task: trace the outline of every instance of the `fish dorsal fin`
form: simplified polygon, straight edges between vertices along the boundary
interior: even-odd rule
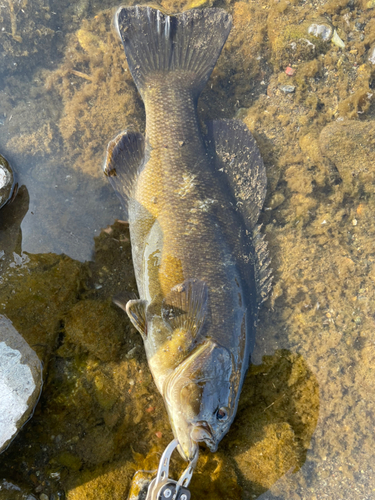
[[[267,242],[265,239],[265,235],[260,233],[260,225],[253,230],[253,243],[255,251],[255,272],[258,306],[260,306],[268,297],[272,287],[273,276],[272,275],[272,270],[270,266],[271,263],[267,247]]]
[[[197,279],[188,279],[172,288],[163,300],[162,307],[162,318],[174,329],[182,328],[188,330],[193,336],[197,335],[202,326],[206,316],[208,299],[208,292],[206,283]]]
[[[104,171],[121,202],[126,213],[126,218],[128,215],[128,202],[130,197],[143,161],[144,153],[144,138],[142,134],[134,132],[123,131],[110,141],[107,147],[106,157],[104,167]]]
[[[256,279],[258,307],[268,298],[271,289],[272,279],[272,272],[267,247],[267,243],[256,224],[265,199],[267,182],[266,171],[259,150],[251,133],[242,122],[235,120],[221,120],[208,123],[208,130],[207,141],[209,150],[214,154],[215,165],[218,175],[225,176],[233,195],[237,210],[242,213],[244,221],[248,228],[249,234],[253,236],[252,243],[254,247],[254,264]]]
[[[219,175],[226,176],[236,203],[236,207],[243,215],[245,223],[252,230],[255,226],[265,199],[267,182],[266,171],[259,150],[251,133],[243,123],[237,120],[220,120],[207,123],[208,130],[207,141],[209,149],[214,155],[215,165]]]
[[[113,298],[114,303],[124,310],[126,312],[135,328],[139,331],[143,338],[145,339],[147,335],[147,328],[146,315],[147,301],[139,299],[129,300],[124,300],[125,295],[118,295]]]

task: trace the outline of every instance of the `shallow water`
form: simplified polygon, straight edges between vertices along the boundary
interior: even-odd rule
[[[197,5],[226,7],[234,16],[234,27],[198,107],[202,118],[241,118],[254,134],[266,164],[269,188],[260,222],[268,238],[274,276],[273,292],[261,311],[257,343],[235,423],[215,455],[203,451],[191,485],[193,498],[274,499],[370,499],[375,497],[374,415],[375,387],[374,223],[375,193],[375,66],[368,59],[375,41],[375,4],[366,0],[209,2],[195,4],[165,0],[161,6],[172,13]],[[43,361],[45,380],[42,397],[31,420],[0,459],[0,499],[38,498],[42,499],[126,499],[135,469],[153,470],[172,435],[162,402],[151,379],[139,334],[130,325],[123,313],[110,302],[113,295],[123,290],[135,292],[127,225],[114,219],[122,219],[122,209],[100,170],[107,142],[126,125],[144,131],[144,109],[127,68],[122,46],[110,26],[117,2],[32,0],[2,0],[0,8],[0,151],[18,171],[21,186],[17,200],[0,212],[0,314],[6,314]],[[312,38],[307,31],[311,23],[332,24],[345,47]],[[179,473],[184,466],[176,456],[174,471]]]

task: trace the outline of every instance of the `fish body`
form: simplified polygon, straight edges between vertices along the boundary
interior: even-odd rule
[[[143,337],[148,362],[156,384],[164,399],[181,455],[186,459],[193,459],[200,441],[214,451],[234,419],[241,389],[255,339],[255,329],[261,296],[267,296],[270,283],[268,260],[263,239],[253,232],[265,196],[266,178],[263,163],[251,134],[241,122],[226,120],[209,123],[207,136],[202,135],[197,114],[197,100],[210,75],[230,30],[232,18],[222,9],[193,10],[176,16],[167,16],[154,9],[136,6],[120,8],[117,14],[117,24],[132,75],[144,101],[146,110],[146,135],[124,131],[108,145],[105,172],[120,197],[128,216],[135,273],[140,298],[121,305]]]

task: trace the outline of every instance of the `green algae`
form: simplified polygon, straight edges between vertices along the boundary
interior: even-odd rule
[[[162,449],[172,438],[168,420],[161,398],[152,382],[139,336],[129,324],[125,314],[101,298],[102,291],[94,287],[103,271],[103,260],[109,275],[118,267],[123,256],[121,247],[128,242],[128,227],[118,222],[113,227],[105,229],[96,240],[98,260],[89,265],[76,264],[78,275],[73,275],[70,260],[62,256],[31,256],[28,263],[35,302],[29,305],[34,310],[38,303],[45,309],[46,303],[43,297],[63,288],[64,292],[57,321],[58,344],[53,344],[51,339],[45,339],[55,351],[49,362],[48,377],[41,400],[33,420],[17,440],[30,443],[23,453],[22,460],[30,465],[35,462],[35,453],[41,444],[45,452],[36,461],[39,472],[37,484],[43,484],[52,470],[59,475],[59,483],[46,489],[52,492],[62,487],[66,492],[68,499],[83,498],[98,498],[98,491],[103,492],[99,498],[120,498],[129,488],[130,480],[137,469],[156,468]],[[286,400],[293,401],[293,393],[304,392],[304,388],[295,389],[308,381],[310,376],[301,370],[301,362],[284,352],[275,357],[270,357],[263,365],[253,368],[248,378],[232,439],[228,436],[218,454],[203,452],[192,485],[192,492],[197,496],[203,491],[209,497],[224,495],[228,498],[238,498],[242,491],[254,492],[265,491],[268,485],[262,478],[263,473],[257,476],[250,472],[251,450],[256,454],[259,444],[267,450],[271,445],[270,455],[282,461],[283,451],[289,442],[294,453],[288,452],[287,465],[300,466],[314,426],[298,428],[295,421],[284,421],[289,410],[275,418],[279,411],[277,401],[281,387],[288,385],[292,388]],[[12,465],[20,461],[16,446],[5,454],[8,474],[12,477]],[[312,422],[316,422],[317,410],[310,402],[317,394],[308,387],[306,397],[309,401]],[[184,466],[175,456],[172,470],[176,477]],[[66,295],[66,275],[70,276],[76,287],[70,290],[70,296]],[[50,272],[43,287],[34,276]],[[279,442],[280,457],[274,448],[274,435],[281,435]],[[9,273],[6,280],[13,287],[18,278]],[[7,312],[13,311],[16,306],[11,297],[7,304]],[[281,467],[272,476],[273,480],[281,476],[285,468]],[[255,411],[258,397],[262,401],[260,412]],[[286,360],[287,370],[279,366],[281,361]],[[126,338],[120,339],[120,331],[128,332]],[[110,246],[112,261],[106,258]],[[60,270],[64,268],[67,274],[61,277]],[[117,281],[112,292],[122,284]],[[134,276],[128,276],[128,282],[132,283]],[[301,445],[295,446],[296,435]],[[119,476],[119,470],[127,471]],[[294,409],[299,405],[295,399]]]
[[[320,145],[322,152],[328,160],[334,164],[338,171],[343,183],[343,190],[351,196],[365,199],[374,194],[375,184],[375,173],[374,169],[375,159],[375,121],[369,121],[363,122],[347,121],[345,122],[333,123],[324,128],[320,135]]]
[[[97,357],[102,361],[107,361],[116,360],[119,355],[124,332],[124,322],[123,315],[115,306],[111,306],[111,302],[109,298],[107,302],[101,303],[96,300],[89,300],[81,301],[74,306],[69,312],[65,319],[65,329],[67,342],[80,346],[85,350]]]
[[[122,500],[127,497],[129,489],[131,476],[133,472],[129,464],[121,462],[119,463],[113,462],[110,464],[104,464],[93,470],[87,470],[78,476],[71,476],[67,485],[70,491],[68,497],[72,500],[90,500],[95,498],[99,498],[115,500]]]
[[[236,434],[228,444],[228,449],[234,456],[241,478],[245,485],[244,491],[258,495],[267,490],[290,469],[297,470],[303,465],[312,435],[315,429],[319,412],[319,390],[317,380],[302,357],[286,351],[277,351],[274,356],[264,356],[262,365],[252,366],[246,380],[237,418],[233,430]]]
[[[76,295],[80,286],[80,282],[84,275],[82,265],[65,256],[59,256],[52,254],[47,254],[40,256],[22,254],[13,266],[9,266],[8,270],[1,275],[1,301],[3,314],[9,317],[16,328],[20,330],[27,341],[34,349],[42,360],[46,361],[50,357],[51,350],[55,348],[60,327],[60,323],[65,311],[76,301]]]
[[[54,459],[52,463],[56,462],[65,467],[73,471],[77,471],[81,468],[82,464],[81,460],[76,456],[71,453],[67,452],[63,452]]]

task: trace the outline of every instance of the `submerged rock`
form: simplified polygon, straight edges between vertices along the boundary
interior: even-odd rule
[[[6,159],[0,154],[0,209],[5,205],[13,200],[17,193],[17,188],[18,186],[15,174]]]
[[[369,51],[368,60],[371,64],[375,65],[375,45],[373,45],[370,49]]]
[[[375,151],[374,147],[375,127],[375,121],[346,121],[344,122],[335,122],[328,125],[321,132],[319,141],[321,150],[324,156],[330,160],[335,166],[342,180],[344,191],[352,195],[361,194],[373,195],[375,191]]]
[[[335,29],[332,37],[331,40],[332,43],[340,48],[344,48],[345,46],[345,44],[342,39],[338,35],[336,30]]]
[[[141,470],[143,471],[137,471],[133,478],[131,485],[130,490],[128,497],[128,500],[141,500],[147,496],[148,489],[152,480],[153,480],[156,475],[156,471],[151,472]]]
[[[68,341],[79,346],[101,360],[105,362],[118,359],[121,352],[121,344],[123,340],[123,332],[121,328],[124,324],[121,320],[121,312],[111,305],[111,302],[100,302],[96,300],[85,300],[77,303],[69,312],[66,319],[65,330]]]
[[[0,452],[6,448],[21,428],[30,417],[40,396],[42,384],[42,367],[39,358],[13,326],[9,319],[0,315]]]
[[[316,38],[320,39],[324,42],[328,42],[330,41],[335,45],[341,48],[345,48],[345,43],[341,39],[331,24],[324,20],[325,21],[320,21],[310,24],[308,28],[308,34]]]
[[[313,36],[317,38],[321,38],[322,40],[326,42],[330,41],[333,35],[333,31],[334,31],[331,25],[327,23],[312,23],[309,27],[308,29],[308,33]]]
[[[291,85],[282,85],[281,87],[280,85],[280,90],[281,90],[285,93],[293,93],[295,90],[295,86]]]

